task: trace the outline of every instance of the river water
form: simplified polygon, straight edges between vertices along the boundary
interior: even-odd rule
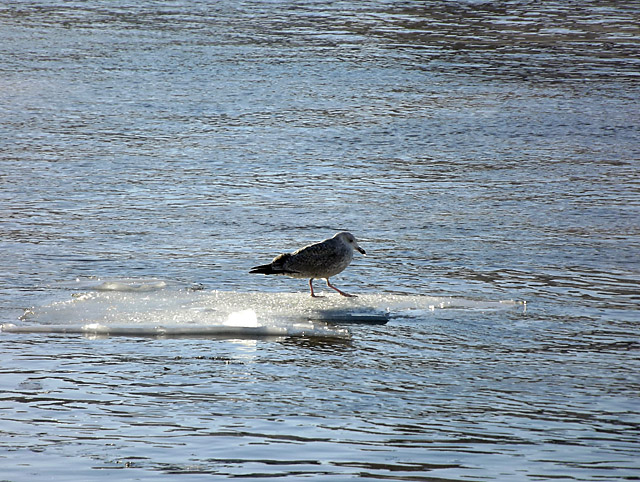
[[[460,481],[635,480],[640,477],[640,35],[638,2],[588,1],[295,2],[291,1],[23,1],[0,5],[0,323],[44,331],[37,333],[0,333],[0,478],[11,481],[276,479]],[[305,281],[249,275],[248,268],[341,230],[351,230],[368,253],[331,281],[359,298],[343,299],[315,281],[324,298],[310,299]],[[267,324],[287,330],[284,336],[168,336],[163,325],[201,327],[221,323],[241,327]],[[310,314],[383,313],[388,324],[325,323]],[[118,336],[46,332],[49,327],[102,325],[142,330]]]

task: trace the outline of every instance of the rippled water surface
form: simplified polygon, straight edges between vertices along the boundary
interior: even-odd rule
[[[24,328],[77,327],[76,332],[0,333],[0,465],[3,480],[189,480],[278,478],[284,480],[634,480],[640,478],[640,173],[640,8],[637,2],[494,2],[490,1],[382,2],[24,1],[0,4],[0,323]],[[326,298],[310,299],[305,281],[249,275],[249,267],[344,229],[354,233],[368,253],[331,281],[360,298],[344,299],[315,282]],[[287,330],[283,336],[254,336],[243,328],[261,325]],[[200,327],[221,324],[242,329],[224,336],[205,336]],[[386,324],[344,323],[362,315],[384,316]],[[145,336],[110,336],[104,325],[121,327]]]

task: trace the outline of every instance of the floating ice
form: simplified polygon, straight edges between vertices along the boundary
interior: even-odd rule
[[[520,303],[515,301],[479,301],[450,298],[438,298],[422,295],[365,294],[355,298],[346,298],[336,295],[313,299],[306,293],[256,293],[195,290],[190,286],[159,280],[117,280],[81,286],[84,290],[74,293],[70,298],[25,311],[20,323],[2,325],[2,331],[17,333],[77,333],[91,335],[188,336],[253,337],[275,336],[348,337],[350,332],[342,325],[355,323],[366,324],[384,324],[393,316],[422,317],[443,309],[480,310],[503,310]]]

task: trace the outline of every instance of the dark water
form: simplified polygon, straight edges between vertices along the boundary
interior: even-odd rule
[[[216,306],[216,296],[296,300],[287,307],[338,303],[330,292],[325,300],[307,300],[304,281],[249,276],[247,270],[278,253],[349,229],[369,253],[332,281],[393,315],[388,325],[338,327],[339,335],[246,340],[0,333],[0,466],[3,480],[156,480],[234,478],[409,480],[635,480],[640,478],[640,312],[640,5],[636,2],[126,2],[20,1],[0,5],[0,323],[38,323],[63,305],[71,324],[92,315],[83,286],[105,280],[168,280],[161,291],[100,295],[118,322],[136,323],[122,303],[160,322]],[[149,304],[155,295],[171,302],[171,311]],[[34,312],[27,320],[17,320],[27,308]],[[526,300],[527,304],[503,304],[500,300]],[[198,284],[201,292],[178,288]]]

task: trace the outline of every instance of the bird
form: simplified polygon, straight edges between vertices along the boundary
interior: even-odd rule
[[[365,250],[360,247],[354,235],[348,232],[339,232],[332,237],[303,247],[291,253],[284,253],[277,256],[269,263],[251,268],[249,274],[283,275],[295,278],[308,278],[311,297],[319,297],[314,293],[313,284],[313,279],[325,279],[328,287],[336,291],[341,295],[347,297],[356,297],[337,288],[330,282],[329,278],[342,272],[353,260],[354,249],[366,256]]]

